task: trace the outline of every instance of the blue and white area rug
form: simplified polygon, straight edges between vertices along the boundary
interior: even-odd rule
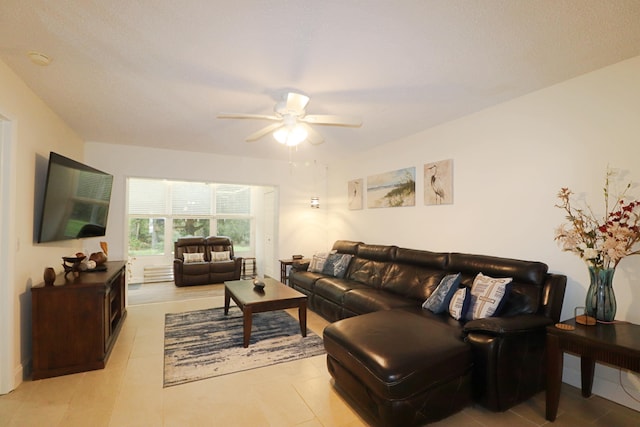
[[[213,377],[291,361],[318,355],[325,353],[322,339],[308,329],[306,337],[302,337],[298,320],[284,311],[276,311],[253,314],[252,330],[249,348],[243,348],[243,321],[241,309],[232,306],[226,317],[223,308],[207,309],[174,314],[168,313],[165,317],[164,387],[172,386]]]

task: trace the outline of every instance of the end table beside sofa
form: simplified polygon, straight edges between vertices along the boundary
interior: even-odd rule
[[[324,337],[328,367],[338,389],[355,402],[377,426],[420,425],[447,417],[474,401],[494,411],[504,411],[543,390],[545,385],[545,349],[546,327],[559,321],[566,284],[566,276],[549,273],[544,263],[487,256],[456,253],[441,253],[340,240],[333,245],[334,252],[351,256],[348,267],[340,278],[323,272],[310,272],[306,264],[294,266],[289,276],[290,286],[307,295],[309,308],[333,322],[325,328]],[[511,278],[510,291],[498,316],[468,320],[455,320],[448,312],[437,314],[422,308],[422,304],[438,287],[444,276],[460,273],[460,287],[470,289],[478,273],[497,278]]]
[[[568,352],[581,356],[581,380],[582,396],[587,398],[591,395],[595,365],[596,361],[601,362],[640,373],[640,325],[633,324],[628,322],[598,323],[594,325],[582,325],[575,318],[565,321],[561,325],[547,326],[547,367],[548,371],[546,401],[546,420],[555,421],[559,404],[564,352]],[[566,329],[561,327],[567,325]]]

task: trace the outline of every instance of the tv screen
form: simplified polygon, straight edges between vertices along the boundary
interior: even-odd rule
[[[113,176],[53,152],[51,152],[49,159],[43,206],[38,237],[38,243],[101,236],[105,236],[113,180]]]

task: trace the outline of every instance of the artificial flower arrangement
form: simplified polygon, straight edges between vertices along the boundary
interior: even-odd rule
[[[633,185],[629,182],[625,187],[623,191],[615,196],[615,202],[611,204],[610,183],[617,173],[608,168],[605,181],[604,192],[605,213],[602,219],[598,219],[587,204],[583,209],[572,206],[572,198],[573,192],[567,188],[562,188],[558,194],[560,203],[555,206],[562,209],[567,213],[566,219],[570,222],[560,225],[556,230],[555,237],[563,251],[573,252],[579,256],[590,266],[598,270],[607,269],[614,269],[625,256],[640,254],[640,249],[635,247],[640,241],[640,201],[631,199],[627,194]]]

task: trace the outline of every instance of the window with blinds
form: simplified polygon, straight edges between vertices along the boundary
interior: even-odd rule
[[[130,178],[129,183],[128,192],[129,196],[128,201],[128,214],[133,215],[138,214],[147,216],[156,215],[161,215],[166,214],[168,205],[167,200],[166,182],[159,180],[137,179]]]
[[[221,214],[250,214],[250,188],[245,186],[231,185],[216,185],[216,213]]]
[[[226,235],[233,240],[236,253],[245,251],[254,252],[251,237],[253,222],[251,211],[251,186],[180,181],[128,178],[129,256],[160,255],[172,252],[174,241],[181,237],[195,236]]]

